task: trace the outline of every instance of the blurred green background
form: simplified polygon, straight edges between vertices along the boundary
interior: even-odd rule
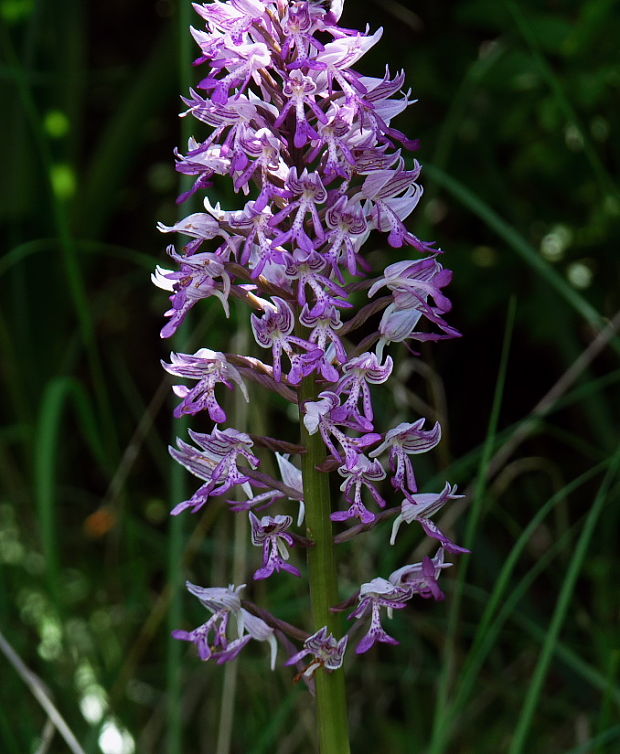
[[[384,26],[384,36],[359,67],[372,76],[403,67],[419,101],[395,125],[420,138],[426,195],[409,227],[418,235],[438,242],[455,273],[451,319],[465,337],[423,348],[421,360],[402,350],[397,384],[380,409],[384,423],[438,415],[447,432],[440,452],[418,464],[418,477],[430,490],[447,478],[464,486],[469,496],[447,516],[459,538],[474,550],[445,575],[446,603],[417,603],[394,617],[390,630],[402,643],[347,662],[353,752],[608,754],[620,751],[620,618],[617,557],[620,340],[609,325],[620,308],[618,134],[620,7],[614,0],[348,2],[342,21],[347,27]],[[25,681],[44,688],[86,753],[246,754],[312,752],[313,724],[307,693],[283,667],[268,674],[263,646],[247,648],[236,667],[202,665],[188,646],[168,639],[170,627],[192,628],[204,619],[200,607],[177,587],[185,577],[204,585],[246,580],[258,555],[228,545],[245,534],[222,504],[214,504],[202,517],[170,523],[167,512],[187,481],[172,469],[165,449],[172,433],[170,392],[158,362],[171,348],[159,338],[166,296],[151,286],[148,272],[165,257],[155,221],[173,222],[178,182],[171,151],[181,140],[179,94],[192,78],[191,7],[170,1],[0,0],[1,281],[0,331],[3,419],[0,435],[0,746],[2,754],[69,751]],[[342,598],[364,580],[383,575],[422,552],[416,532],[403,531],[395,548],[387,548],[388,529],[343,546]],[[224,321],[217,306],[197,305],[189,347],[243,348],[245,312]],[[297,581],[278,577],[252,594],[284,619],[302,622],[307,600]],[[283,408],[255,391],[247,422],[277,435]],[[375,238],[368,249],[377,268],[402,258]],[[40,681],[7,662],[15,653]]]

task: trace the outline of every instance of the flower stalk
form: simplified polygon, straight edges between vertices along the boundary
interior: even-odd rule
[[[306,534],[315,544],[307,550],[308,575],[314,631],[326,626],[331,635],[340,635],[338,616],[330,611],[330,607],[338,603],[336,561],[332,530],[329,475],[316,469],[326,458],[325,446],[318,434],[310,435],[301,421],[301,442],[307,450],[302,457],[303,490],[306,509]],[[332,673],[316,673],[316,714],[321,754],[347,754],[349,750],[348,723],[344,671],[340,668]],[[313,375],[302,380],[300,395],[301,402],[317,400],[318,388]]]

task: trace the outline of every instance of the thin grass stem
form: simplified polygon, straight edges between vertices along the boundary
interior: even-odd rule
[[[507,371],[509,354],[516,309],[516,299],[512,298],[509,303],[497,380],[486,437],[482,452],[471,509],[468,518],[464,539],[464,546],[471,549],[483,509],[484,497],[487,481],[487,473],[494,446]],[[446,638],[444,662],[438,684],[437,699],[430,749],[430,754],[437,754],[444,750],[447,729],[446,720],[449,692],[454,672],[456,660],[456,638],[459,622],[463,588],[465,581],[468,562],[466,558],[460,565],[456,585],[450,605]]]

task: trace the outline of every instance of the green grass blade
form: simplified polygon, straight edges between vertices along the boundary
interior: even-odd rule
[[[605,682],[604,693],[599,718],[598,725],[599,729],[603,730],[607,728],[611,722],[613,713],[612,709],[614,700],[617,704],[619,701],[617,697],[614,699],[617,683],[614,682],[619,678],[620,664],[620,649],[615,648],[609,652],[607,676]],[[597,754],[602,754],[602,750],[598,750]]]
[[[587,550],[597,522],[607,498],[608,491],[615,476],[620,459],[620,449],[615,455],[587,517],[581,534],[578,540],[568,567],[540,656],[529,686],[508,754],[519,754],[523,751],[542,689],[551,658],[555,649],[559,633],[564,622],[577,578],[586,556]]]
[[[587,131],[582,125],[558,78],[540,50],[534,35],[522,10],[521,6],[511,0],[504,0],[505,5],[512,16],[520,33],[530,48],[534,60],[543,80],[545,80],[554,96],[559,108],[568,122],[577,130],[583,144],[584,153],[598,181],[603,194],[618,194],[618,189],[593,146]]]
[[[154,266],[153,256],[136,250],[125,247],[98,241],[83,239],[74,239],[75,245],[80,253],[95,255],[106,256],[130,262],[150,272]],[[53,250],[59,243],[57,238],[41,238],[22,243],[6,252],[0,260],[0,277],[8,273],[11,269],[32,256],[41,252]]]
[[[521,234],[467,187],[435,166],[426,164],[425,171],[431,178],[448,191],[460,202],[477,216],[495,232],[530,266],[577,312],[587,321],[599,329],[606,321],[600,313],[559,275],[525,239]],[[616,352],[620,352],[620,339],[616,336],[611,342]]]
[[[509,304],[496,385],[486,437],[480,461],[472,506],[468,512],[466,529],[463,542],[464,546],[471,549],[480,520],[483,508],[487,470],[493,451],[506,378],[512,333],[514,325],[516,305],[513,297]],[[460,563],[458,575],[450,606],[446,636],[446,648],[444,661],[438,683],[437,697],[432,735],[429,754],[438,754],[444,749],[447,728],[446,719],[449,691],[455,666],[456,640],[463,590],[467,569],[468,559],[466,558]]]
[[[616,705],[620,705],[620,686],[611,684],[609,674],[606,675],[587,662],[558,639],[555,650],[555,654],[575,675],[579,676],[596,690],[606,697]],[[537,640],[542,645],[546,637],[547,633],[545,628],[541,628],[538,624],[517,612],[514,612],[514,617],[521,627]]]
[[[516,604],[525,590],[521,583],[516,587],[510,585],[510,580],[525,548],[537,528],[559,503],[602,471],[610,462],[606,461],[589,470],[556,492],[537,512],[523,531],[509,553],[496,580],[492,593],[485,602],[485,609],[478,625],[464,665],[460,670],[457,690],[453,703],[450,708],[450,720],[458,715],[472,690],[479,671],[493,644],[493,639],[498,634],[500,622],[496,618],[501,605],[501,614],[506,615],[509,607]],[[527,587],[532,582],[535,573],[527,574]]]
[[[620,738],[620,725],[616,725],[612,727],[576,747],[571,749],[563,754],[589,754],[593,751],[595,746],[598,747],[615,741]]]
[[[63,444],[64,431],[62,420],[67,402],[72,399],[83,436],[103,471],[109,473],[111,467],[109,458],[100,436],[98,423],[93,408],[83,387],[76,379],[68,377],[59,377],[49,383],[43,395],[35,436],[34,455],[34,472],[35,494],[43,550],[46,560],[46,571],[51,594],[57,606],[60,606],[58,533],[56,524],[57,510],[57,502],[55,489],[58,464],[58,453]]]
[[[77,254],[77,250],[69,223],[67,198],[61,195],[54,183],[54,167],[49,144],[41,126],[42,120],[27,78],[13,47],[11,39],[6,29],[0,23],[0,38],[5,54],[15,71],[15,81],[21,100],[47,180],[50,204],[62,254],[62,259],[70,295],[82,340],[86,351],[99,411],[100,430],[105,436],[107,445],[119,452],[118,438],[111,408],[99,350],[95,336],[95,330],[90,308],[90,302],[84,282]]]
[[[478,670],[500,637],[503,627],[509,620],[517,624],[522,633],[529,634],[538,642],[543,644],[548,633],[517,608],[522,599],[529,593],[535,580],[548,569],[554,559],[566,551],[579,524],[577,521],[536,561],[534,565],[510,590],[504,601],[500,610],[484,636],[481,645],[472,648],[470,653],[476,656],[470,661],[469,657],[464,669],[465,679],[461,673],[462,681],[458,689],[454,702],[449,709],[446,717],[445,744],[449,742],[451,735],[455,735],[464,718],[460,715]],[[554,653],[572,672],[601,693],[606,692],[615,703],[620,703],[620,689],[610,686],[608,677],[578,656],[561,642],[557,641]],[[478,588],[467,586],[465,590],[469,598],[481,604],[487,604],[488,595]],[[610,459],[597,469],[598,473],[611,463]]]

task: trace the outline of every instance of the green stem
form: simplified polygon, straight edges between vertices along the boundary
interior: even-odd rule
[[[325,459],[326,453],[320,434],[309,435],[301,421],[301,440],[307,451],[302,457],[303,488],[306,511],[307,536],[313,540],[315,546],[308,548],[308,569],[313,623],[315,631],[325,626],[338,638],[338,619],[329,609],[338,602],[336,567],[330,515],[331,511],[328,473],[317,471],[316,466]],[[346,754],[350,751],[344,673],[342,669],[330,673],[320,668],[316,675],[316,710],[321,754]],[[305,401],[315,400],[318,392],[314,376],[303,379],[300,392],[300,407]]]

